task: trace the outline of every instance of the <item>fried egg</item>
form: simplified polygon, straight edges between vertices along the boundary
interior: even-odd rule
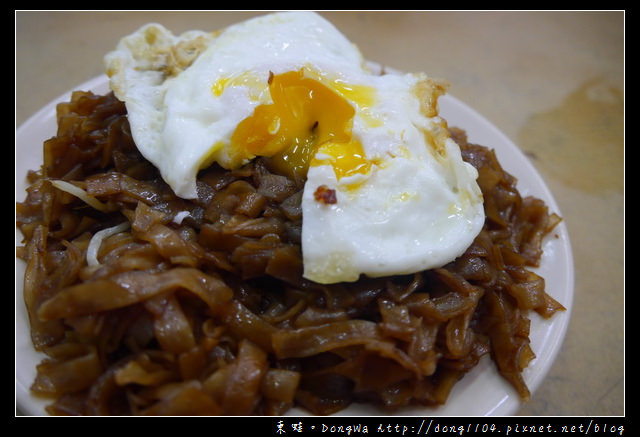
[[[115,50],[104,57],[111,88],[127,107],[132,134],[141,153],[158,168],[163,178],[180,198],[197,198],[197,172],[215,163],[227,169],[235,169],[260,156],[267,157],[278,172],[304,182],[302,201],[302,249],[305,278],[322,284],[357,280],[364,274],[371,277],[411,273],[444,265],[463,253],[480,231],[485,220],[481,192],[476,182],[477,171],[462,159],[458,145],[449,137],[446,121],[438,115],[437,100],[447,87],[424,74],[382,74],[371,69],[357,47],[320,15],[312,12],[279,12],[251,19],[216,32],[189,31],[177,37],[159,24],[149,24],[121,40]]]

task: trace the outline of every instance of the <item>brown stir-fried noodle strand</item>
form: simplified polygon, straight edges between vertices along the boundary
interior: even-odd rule
[[[189,201],[176,197],[149,163],[138,152],[131,138],[124,105],[111,94],[101,96],[75,91],[70,102],[58,106],[58,134],[44,143],[44,162],[40,171],[30,173],[26,199],[17,205],[17,223],[26,243],[16,251],[25,262],[24,299],[30,321],[33,346],[48,356],[38,365],[32,393],[53,399],[46,411],[55,415],[274,415],[298,405],[316,414],[331,414],[355,402],[368,402],[390,408],[414,404],[443,405],[453,385],[487,353],[523,400],[530,395],[521,373],[534,356],[529,344],[529,311],[548,317],[564,308],[545,292],[544,279],[529,270],[540,262],[542,240],[560,220],[540,199],[519,196],[515,179],[501,168],[492,149],[467,143],[463,130],[451,129],[465,159],[477,168],[487,216],[485,227],[464,255],[444,267],[410,275],[380,278],[323,286],[303,279],[300,247],[302,187],[284,176],[272,173],[267,159],[257,159],[238,170],[228,172],[215,165],[200,172],[197,199]]]

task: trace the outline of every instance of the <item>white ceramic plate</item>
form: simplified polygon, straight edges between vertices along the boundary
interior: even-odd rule
[[[573,301],[574,281],[573,261],[569,238],[565,224],[561,222],[552,233],[558,237],[548,238],[543,245],[544,253],[541,266],[535,271],[545,278],[548,293],[565,306],[567,311],[559,313],[547,321],[532,313],[531,335],[531,345],[537,357],[524,372],[524,378],[533,394],[542,381],[553,363],[562,344],[569,321]],[[518,179],[518,187],[522,195],[533,195],[544,200],[552,211],[562,215],[551,193],[538,173],[521,151],[503,134],[487,120],[465,104],[450,95],[440,98],[440,112],[450,125],[466,129],[470,142],[494,148],[503,167]],[[510,385],[500,376],[489,358],[485,358],[454,387],[446,405],[436,408],[415,407],[402,410],[396,413],[407,416],[417,415],[456,416],[510,415],[516,413],[521,404],[517,395]],[[16,409],[18,414],[33,415],[45,415],[44,407],[47,403],[30,395],[29,388],[35,377],[35,367],[43,357],[33,349],[30,338],[28,320],[22,297],[22,280],[24,273],[24,263],[16,259]],[[16,130],[16,201],[24,201],[26,184],[25,177],[28,170],[38,169],[42,161],[42,142],[56,133],[55,104],[70,99],[70,92],[47,104]],[[108,93],[108,82],[106,76],[99,76],[79,86],[74,90],[90,90],[100,94]],[[365,416],[387,414],[369,406],[354,405],[337,414],[352,416]],[[16,228],[16,244],[20,244],[21,235]],[[294,410],[290,414],[305,415],[304,411]]]

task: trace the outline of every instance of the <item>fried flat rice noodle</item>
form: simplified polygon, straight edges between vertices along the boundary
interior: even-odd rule
[[[33,346],[44,355],[31,389],[34,395],[52,399],[46,411],[54,415],[279,415],[297,406],[319,415],[334,413],[356,402],[369,402],[387,411],[409,405],[442,405],[457,382],[486,355],[523,400],[530,396],[521,372],[535,356],[529,341],[531,311],[547,319],[564,308],[546,292],[544,279],[531,270],[540,264],[543,240],[560,220],[541,200],[519,195],[515,178],[503,170],[491,148],[468,143],[463,130],[452,129],[452,137],[460,144],[464,159],[477,168],[486,210],[486,225],[464,254],[444,267],[410,275],[362,279],[353,283],[322,285],[303,280],[300,244],[302,185],[270,170],[268,159],[258,159],[233,172],[214,165],[198,174],[198,198],[190,201],[176,197],[154,169],[137,151],[130,133],[124,105],[112,96],[76,91],[69,102],[58,105],[58,133],[44,143],[44,165],[30,173],[26,199],[16,205],[16,220],[25,242],[16,252],[25,262],[24,302],[30,323]]]

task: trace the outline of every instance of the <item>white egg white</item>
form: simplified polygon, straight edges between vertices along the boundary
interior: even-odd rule
[[[302,251],[305,278],[321,283],[356,281],[361,275],[378,276],[409,273],[444,265],[463,253],[480,231],[484,222],[482,196],[476,182],[477,170],[463,161],[457,144],[446,135],[446,123],[435,114],[424,109],[424,90],[430,79],[424,74],[379,74],[370,72],[359,50],[329,22],[311,11],[270,14],[231,26],[217,34],[192,31],[177,37],[158,24],[148,25],[122,40],[116,49],[104,58],[115,95],[126,103],[134,139],[142,154],[156,166],[177,195],[186,198],[197,198],[196,179],[199,170],[215,161],[225,168],[235,168],[253,158],[232,149],[231,137],[239,123],[252,115],[257,107],[272,102],[267,85],[270,76],[303,69],[311,76],[333,88],[355,108],[351,134],[361,145],[369,165],[366,171],[339,178],[329,158],[317,154],[315,164],[309,167],[303,197]],[[195,59],[184,62],[170,53],[180,44],[194,47]],[[336,193],[336,202],[327,203],[316,200],[315,191],[322,186]],[[375,91],[364,98],[349,90],[359,88]]]

